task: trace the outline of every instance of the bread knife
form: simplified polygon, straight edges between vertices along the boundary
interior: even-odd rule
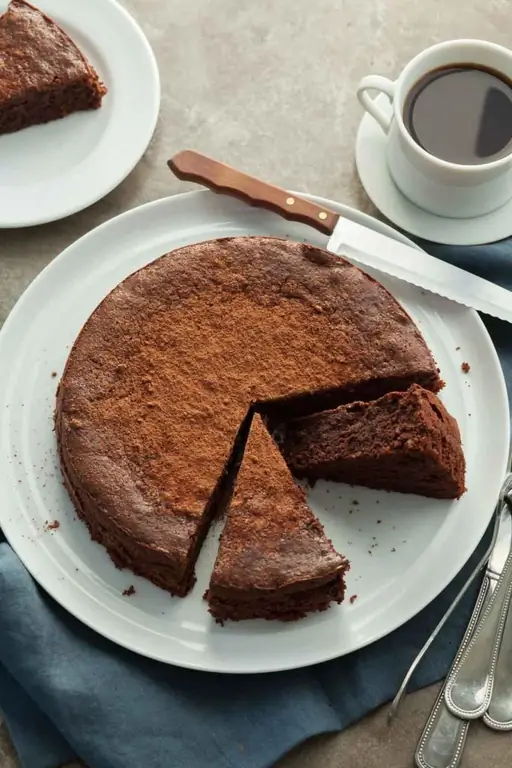
[[[167,161],[170,169],[179,179],[199,183],[217,193],[234,197],[252,206],[267,209],[286,219],[308,225],[328,236],[327,250],[357,263],[411,284],[462,305],[512,323],[512,292],[457,267],[444,262],[415,247],[404,244],[352,221],[324,207],[239,171],[232,167],[201,154],[190,150],[184,150]]]

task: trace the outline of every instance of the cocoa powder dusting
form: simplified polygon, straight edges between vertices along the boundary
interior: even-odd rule
[[[260,589],[275,589],[294,582],[325,577],[334,578],[337,572],[348,569],[348,561],[337,552],[307,505],[305,492],[293,480],[285,463],[259,415],[255,415],[238,478],[235,492],[224,530],[212,578],[212,585],[218,584],[245,589],[257,584]]]
[[[152,263],[116,288],[90,318],[71,353],[63,383],[62,409],[70,417],[74,414],[73,401],[79,404],[80,417],[91,426],[109,455],[122,455],[137,474],[141,472],[149,488],[165,490],[167,502],[200,512],[209,497],[231,449],[236,432],[251,402],[335,387],[366,377],[408,371],[415,367],[434,368],[431,357],[412,322],[382,287],[352,266],[326,255],[322,264],[315,263],[316,248],[267,238],[243,238],[190,246]],[[361,291],[370,302],[363,313],[360,308]],[[376,337],[374,314],[379,313],[380,333]],[[322,306],[322,312],[311,313],[311,304]],[[303,364],[306,349],[309,363]]]

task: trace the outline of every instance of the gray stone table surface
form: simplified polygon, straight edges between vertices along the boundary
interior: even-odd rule
[[[158,127],[148,152],[129,178],[116,191],[89,209],[61,222],[24,230],[0,230],[0,322],[4,320],[24,288],[66,245],[107,219],[136,205],[187,189],[170,175],[164,162],[180,148],[196,148],[286,187],[331,197],[369,212],[374,212],[357,179],[352,151],[361,111],[354,94],[359,78],[371,72],[393,76],[416,53],[435,42],[456,37],[480,37],[506,45],[512,45],[511,0],[347,0],[124,0],[145,31],[157,55],[164,94]],[[405,768],[412,765],[414,747],[435,695],[433,688],[408,697],[398,723],[388,729],[384,712],[378,712],[342,734],[318,738],[294,751],[282,761],[280,768]],[[472,731],[463,764],[467,767],[509,765],[512,736],[496,735],[477,725]],[[0,768],[17,768],[18,763],[4,728],[0,730]]]

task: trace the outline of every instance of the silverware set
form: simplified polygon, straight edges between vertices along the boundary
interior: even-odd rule
[[[443,686],[433,707],[417,746],[415,760],[418,768],[457,768],[460,764],[468,731],[472,721],[481,718],[488,727],[500,731],[512,730],[512,610],[510,606],[512,595],[512,473],[504,481],[496,508],[494,534],[487,552],[471,575],[456,599],[412,664],[392,704],[389,719],[394,717],[412,674],[448,618],[483,566],[488,563],[470,621]]]

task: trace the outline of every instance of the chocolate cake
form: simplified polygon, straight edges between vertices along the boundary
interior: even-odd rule
[[[27,127],[61,118],[77,111],[100,108],[106,89],[93,68],[68,35],[50,18],[24,0],[11,0],[6,12],[0,18],[0,134],[14,132]]]
[[[298,619],[310,612],[325,610],[332,601],[341,602],[345,591],[343,576],[349,567],[348,561],[337,553],[308,506],[304,490],[295,483],[285,463],[259,415],[255,415],[222,537],[207,596],[210,612],[221,623],[228,619],[235,620],[258,618],[288,620]]]
[[[415,385],[404,392],[392,392],[373,402],[355,402],[339,408],[296,420],[288,425],[283,450],[288,465],[298,477],[306,477],[313,481],[320,478],[404,493],[413,493],[433,498],[452,499],[460,497],[465,491],[465,462],[458,425],[436,395]]]
[[[64,479],[79,514],[86,522],[93,538],[104,545],[118,567],[127,567],[176,595],[185,595],[194,583],[194,563],[211,520],[222,501],[236,454],[237,434],[242,444],[251,408],[287,420],[358,398],[374,398],[391,389],[405,389],[415,382],[435,391],[442,386],[434,360],[411,318],[382,285],[351,264],[316,247],[268,237],[244,237],[216,240],[183,247],[147,265],[117,286],[91,315],[72,348],[58,391],[55,424]]]

